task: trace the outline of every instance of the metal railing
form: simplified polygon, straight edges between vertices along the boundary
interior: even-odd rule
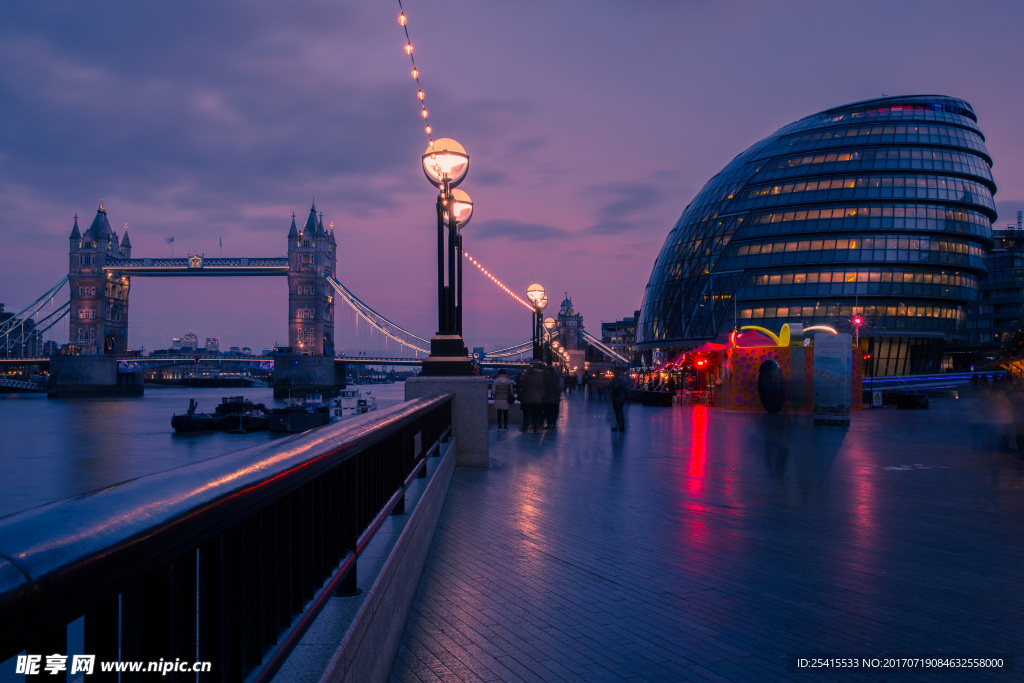
[[[452,395],[419,399],[253,448],[136,479],[0,519],[0,662],[18,654],[68,654],[68,625],[84,616],[84,654],[95,655],[97,661],[210,661],[213,669],[202,680],[269,680],[332,594],[356,591],[356,560],[389,514],[404,512],[404,493],[450,433]]]

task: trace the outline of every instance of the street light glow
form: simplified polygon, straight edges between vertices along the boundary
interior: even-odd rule
[[[441,138],[428,147],[422,157],[422,162],[425,173],[432,184],[437,185],[447,182],[449,188],[454,188],[464,179],[468,171],[469,157],[462,145],[450,138]]]
[[[473,204],[471,199],[467,193],[460,189],[452,189],[452,196],[453,200],[451,208],[457,225],[460,230],[468,223],[473,213]]]
[[[529,301],[536,306],[540,302],[542,298],[546,298],[545,291],[542,285],[536,284],[531,284],[527,289],[526,294]]]

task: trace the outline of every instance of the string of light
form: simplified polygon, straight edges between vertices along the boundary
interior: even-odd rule
[[[405,14],[402,1],[398,0],[400,11],[398,22],[403,29],[406,39],[404,50],[410,57],[412,68],[411,75],[417,85],[417,95],[421,105],[421,115],[425,124],[425,131],[427,135],[429,148],[434,148],[434,140],[425,101],[425,94],[420,79],[420,74],[416,64],[408,26],[408,18]],[[520,303],[532,311],[534,307],[517,295],[495,277],[467,253],[463,250],[463,255],[494,283]]]
[[[487,270],[484,266],[475,259],[467,252],[463,250],[463,255],[468,261],[474,265],[487,277],[496,285],[524,306],[532,311],[534,307],[526,301],[517,295],[508,287]]]
[[[403,28],[406,39],[404,50],[410,57],[412,68],[411,75],[415,82],[417,87],[417,96],[420,101],[421,109],[421,116],[423,119],[425,127],[425,132],[428,138],[428,146],[433,149],[434,143],[432,135],[432,128],[430,124],[428,111],[425,102],[425,94],[420,80],[419,71],[416,65],[415,58],[408,28],[408,19],[405,15],[401,0],[398,0],[400,11],[398,22]]]

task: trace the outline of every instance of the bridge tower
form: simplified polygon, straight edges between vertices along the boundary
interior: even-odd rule
[[[557,316],[558,329],[560,334],[560,342],[568,353],[570,359],[569,364],[570,369],[576,366],[578,374],[582,374],[585,364],[585,354],[583,342],[584,327],[583,322],[583,316],[575,311],[570,297],[567,291]]]
[[[323,227],[322,213],[318,216],[314,202],[303,228],[297,228],[294,213],[288,236],[289,340],[290,352],[275,356],[273,376],[275,398],[298,396],[311,392],[332,393],[339,387],[344,387],[345,367],[334,360],[334,294],[326,278],[336,276],[337,247],[332,228],[329,232]]]
[[[333,290],[327,281],[327,276],[336,277],[336,245],[333,228],[328,232],[323,226],[322,212],[318,217],[314,202],[303,228],[297,230],[294,213],[288,237],[289,343],[293,355],[327,356],[334,358],[334,299]]]
[[[560,341],[567,351],[579,350],[583,349],[583,316],[575,311],[570,298],[566,292],[566,296],[561,305],[557,318],[558,328],[560,335]]]
[[[131,247],[126,224],[123,239],[119,240],[117,235],[111,228],[102,201],[90,226],[83,234],[79,230],[77,213],[70,236],[69,265],[70,309],[69,341],[73,355],[117,354],[127,350],[129,276],[103,272],[107,259],[130,259]]]

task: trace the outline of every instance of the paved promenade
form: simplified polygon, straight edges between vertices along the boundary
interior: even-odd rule
[[[622,434],[610,432],[609,404],[584,401],[578,394],[564,401],[558,429],[537,434],[491,430],[491,469],[457,469],[392,676],[392,681],[483,680],[522,681],[691,681],[831,680],[836,670],[807,675],[787,669],[787,655],[829,654],[879,658],[936,655],[1017,657],[1014,673],[961,673],[920,669],[857,671],[842,680],[1021,680],[1024,676],[1024,462],[997,442],[1007,402],[970,399],[937,401],[927,411],[880,410],[855,413],[849,430],[811,426],[806,419],[693,407],[652,408],[628,405],[629,428]]]

